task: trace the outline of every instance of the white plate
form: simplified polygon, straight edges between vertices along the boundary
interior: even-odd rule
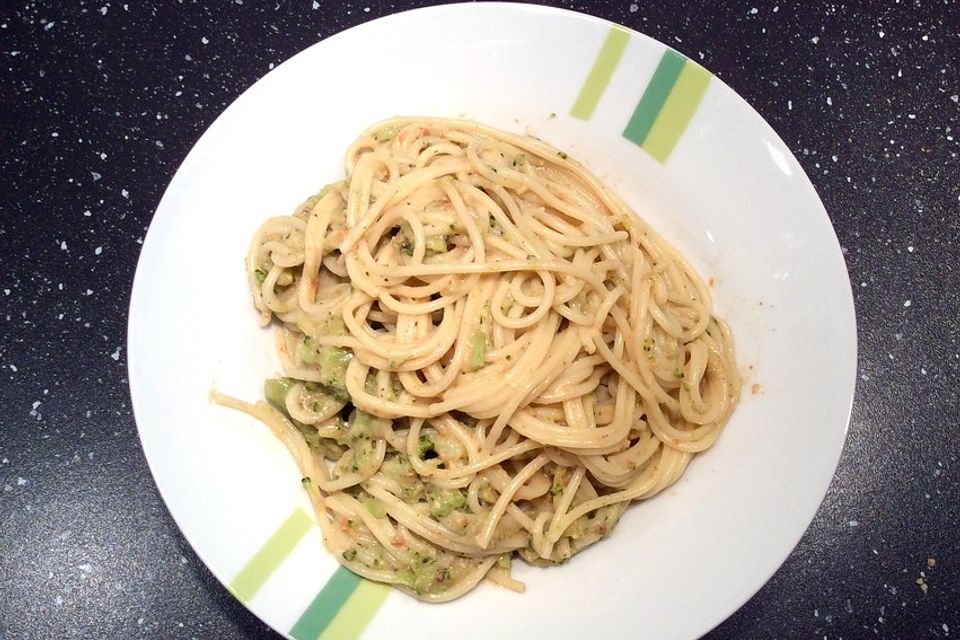
[[[529,587],[524,596],[486,585],[454,603],[427,606],[399,593],[384,594],[364,583],[326,629],[327,636],[397,636],[478,638],[567,637],[690,639],[708,631],[743,604],[777,569],[808,526],[832,477],[844,440],[855,381],[856,333],[851,291],[840,248],[822,204],[800,166],[773,130],[731,89],[690,62],[681,75],[695,95],[698,80],[709,79],[701,101],[667,98],[668,114],[653,122],[661,141],[682,132],[668,156],[653,142],[640,146],[621,135],[668,48],[646,36],[614,30],[602,20],[562,10],[507,4],[465,4],[412,11],[369,22],[325,40],[284,63],[245,92],[203,135],[181,166],[160,203],[143,247],[132,294],[128,335],[131,394],[142,443],[157,485],[183,533],[213,573],[237,592],[256,615],[288,637],[317,637],[326,606],[332,616],[344,592],[329,587],[302,620],[301,616],[339,567],[322,547],[315,523],[304,533],[298,508],[310,512],[293,462],[266,429],[246,416],[208,403],[211,386],[246,399],[259,398],[263,379],[279,370],[270,331],[258,328],[242,266],[249,239],[264,218],[287,212],[321,185],[343,175],[342,153],[358,132],[377,120],[401,113],[469,117],[501,128],[537,134],[585,163],[686,254],[705,278],[715,278],[715,306],[734,331],[739,360],[747,375],[743,401],[716,446],[696,458],[678,484],[653,500],[632,506],[610,538],[558,568],[516,570]],[[619,63],[596,66],[613,70],[589,120],[570,113],[605,43],[608,57],[622,47]],[[674,116],[692,101],[695,107],[685,128]]]

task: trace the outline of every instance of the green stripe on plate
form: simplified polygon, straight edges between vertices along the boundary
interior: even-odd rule
[[[314,521],[303,509],[297,508],[278,528],[232,580],[228,588],[241,602],[248,602],[302,539]]]
[[[570,111],[571,115],[582,120],[589,120],[593,113],[614,72],[620,61],[629,41],[629,32],[617,25],[612,25],[592,67]]]
[[[320,636],[319,640],[352,640],[357,639],[377,612],[391,591],[386,585],[365,580],[361,580],[357,588]]]
[[[361,581],[359,577],[341,565],[302,614],[289,633],[297,640],[317,640],[328,627],[344,604],[357,588]]]
[[[713,76],[701,66],[687,59],[669,95],[663,105],[642,145],[645,150],[661,163],[666,161],[690,122]]]
[[[653,75],[623,132],[623,136],[638,145],[642,146],[684,66],[686,58],[674,51],[668,49],[663,55]]]

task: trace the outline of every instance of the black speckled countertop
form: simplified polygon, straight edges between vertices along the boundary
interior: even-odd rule
[[[125,365],[126,320],[131,284],[142,240],[164,188],[198,136],[244,89],[288,57],[319,40],[365,20],[426,3],[263,2],[252,0],[205,2],[20,2],[0,7],[0,164],[0,256],[0,379],[0,638],[277,638],[213,578],[181,536],[156,491],[140,447],[130,405]],[[592,13],[642,31],[701,61],[753,105],[783,138],[811,177],[836,227],[853,284],[859,331],[858,389],[844,455],[822,508],[791,557],[758,594],[708,638],[946,638],[960,635],[960,199],[960,4],[954,0],[851,3],[789,0],[776,2],[622,2],[549,3]]]

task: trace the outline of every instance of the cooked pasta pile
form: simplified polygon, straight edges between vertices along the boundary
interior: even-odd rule
[[[346,153],[346,177],[305,200],[291,215],[270,218],[256,231],[245,263],[253,298],[265,326],[275,319],[283,375],[265,382],[266,401],[252,405],[218,394],[216,400],[262,418],[293,453],[316,511],[326,545],[348,569],[373,580],[390,583],[424,600],[440,603],[461,596],[485,578],[520,591],[524,586],[509,575],[513,557],[535,564],[558,564],[610,533],[630,502],[651,497],[678,479],[694,454],[712,446],[735,407],[741,390],[730,332],[712,313],[709,289],[684,259],[577,162],[541,141],[469,122],[428,118],[402,118],[379,123],[363,133]]]

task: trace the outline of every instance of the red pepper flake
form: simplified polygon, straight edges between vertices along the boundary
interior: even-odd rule
[[[421,134],[424,136],[429,136],[430,134],[430,130],[427,128],[425,127],[421,129]]]

